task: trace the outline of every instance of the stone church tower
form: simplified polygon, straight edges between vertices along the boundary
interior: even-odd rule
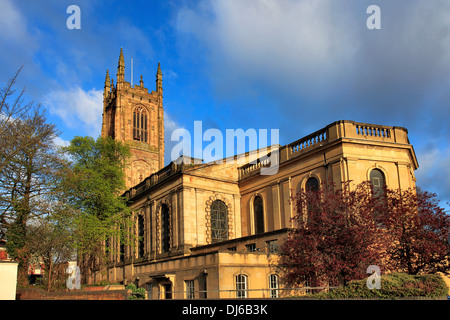
[[[164,167],[164,119],[163,100],[162,75],[159,62],[156,77],[156,91],[150,91],[144,87],[143,79],[141,74],[139,85],[131,86],[130,82],[125,81],[125,65],[123,51],[121,47],[117,73],[116,85],[107,70],[106,74],[103,97],[102,137],[109,136],[130,146],[132,155],[129,163],[126,167],[126,187],[130,188],[141,182],[148,176]]]

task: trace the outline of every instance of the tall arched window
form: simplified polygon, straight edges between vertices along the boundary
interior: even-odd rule
[[[170,218],[169,209],[167,205],[166,204],[162,204],[161,209],[161,248],[162,252],[168,252],[170,248]]]
[[[378,197],[379,196],[383,195],[384,191],[385,183],[385,177],[383,173],[380,169],[373,169],[370,173],[370,180],[372,184],[374,191],[374,196]]]
[[[318,191],[319,189],[319,183],[318,179],[314,177],[310,177],[306,182],[305,186],[305,190],[308,191]]]
[[[228,240],[228,216],[227,207],[223,201],[219,200],[216,200],[212,202],[210,210],[211,226],[211,239],[212,243]]]
[[[147,113],[144,107],[140,106],[139,106],[134,109],[133,114],[133,139],[138,141],[147,142],[148,140],[148,133],[147,129],[148,125],[148,120]]]
[[[264,233],[264,216],[263,201],[261,196],[256,196],[253,203],[254,218],[255,232],[256,234],[263,233]]]
[[[144,256],[144,218],[142,215],[138,215],[138,257],[140,258]]]
[[[308,215],[307,218],[308,219],[310,214],[314,213],[312,212],[317,212],[317,208],[319,204],[320,200],[320,194],[316,191],[319,191],[320,187],[319,186],[319,181],[316,177],[311,177],[307,179],[305,186],[305,191],[308,193],[306,201],[306,211]]]

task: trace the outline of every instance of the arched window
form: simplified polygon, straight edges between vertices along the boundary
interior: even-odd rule
[[[309,177],[311,178],[308,178],[305,185],[305,189],[308,194],[307,196],[306,203],[306,209],[307,215],[308,213],[307,220],[311,213],[316,212],[319,205],[320,199],[320,194],[316,191],[319,191],[319,183],[318,179],[314,177]]]
[[[211,239],[212,243],[228,240],[228,216],[227,207],[223,201],[219,200],[216,200],[212,202],[210,210],[211,224]]]
[[[271,274],[269,277],[269,281],[270,297],[273,298],[278,298],[278,275],[274,274]]]
[[[306,182],[305,186],[305,190],[308,191],[318,191],[319,189],[319,183],[318,179],[314,177],[310,177]]]
[[[236,298],[247,298],[247,276],[243,274],[238,274],[236,277]]]
[[[148,140],[148,131],[147,133],[148,120],[147,113],[144,107],[140,106],[134,109],[133,114],[133,139],[138,141],[147,142]]]
[[[264,233],[264,216],[263,201],[261,196],[256,196],[253,203],[254,207],[253,206],[254,212],[254,218],[255,232],[256,234],[263,233]]]
[[[373,169],[370,173],[370,180],[372,184],[374,192],[374,196],[378,197],[379,196],[383,195],[384,191],[385,183],[385,177],[383,173],[380,169]]]
[[[140,258],[144,256],[144,218],[142,215],[138,215],[138,257]]]
[[[166,204],[162,204],[161,209],[161,248],[162,252],[169,252],[170,246],[170,218],[169,209],[167,205]]]

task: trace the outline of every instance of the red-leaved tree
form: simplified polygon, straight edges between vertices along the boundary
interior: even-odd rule
[[[384,266],[387,242],[386,230],[380,227],[380,222],[377,202],[378,198],[374,197],[370,183],[364,183],[349,191],[349,184],[337,191],[334,185],[324,185],[316,191],[309,191],[301,190],[295,198],[297,213],[292,222],[295,227],[281,246],[280,259],[278,265],[288,286],[304,285],[305,283],[312,286],[346,284],[349,280],[365,278],[367,269],[371,265]]]
[[[292,222],[294,227],[281,247],[278,265],[287,286],[308,285],[313,286],[346,284],[351,280],[363,279],[368,276],[367,269],[370,265],[377,265],[382,271],[398,271],[413,274],[449,270],[449,255],[450,245],[446,242],[450,226],[450,218],[439,205],[434,194],[414,189],[402,190],[387,190],[381,195],[374,194],[371,182],[364,182],[350,190],[348,182],[340,190],[333,185],[324,185],[318,190],[301,190],[294,199],[297,213]]]
[[[450,246],[447,239],[450,228],[450,217],[439,204],[435,194],[419,190],[407,189],[409,190],[386,190],[386,200],[384,203],[383,225],[389,230],[388,234],[390,241],[390,245],[387,252],[392,269],[397,271],[406,272],[410,274],[431,273],[449,270],[450,266],[449,261]]]

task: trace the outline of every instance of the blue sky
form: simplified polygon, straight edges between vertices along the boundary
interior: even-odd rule
[[[100,135],[104,77],[107,67],[115,80],[120,46],[125,50],[126,80],[130,81],[130,62],[133,57],[135,84],[142,73],[145,86],[154,90],[157,62],[162,66],[167,137],[175,129],[181,127],[192,130],[194,121],[203,120],[203,129],[216,128],[224,132],[228,128],[280,129],[280,144],[287,144],[336,120],[345,120],[406,127],[417,155],[420,167],[416,172],[419,187],[436,193],[445,201],[450,201],[450,135],[448,123],[450,111],[450,2],[446,0],[369,0],[273,0],[134,1],[62,0],[0,0],[0,82],[4,83],[23,64],[18,86],[26,88],[29,99],[39,102],[48,110],[49,120],[56,123],[61,132],[59,143],[65,143],[76,135]],[[73,3],[81,8],[81,30],[70,30],[66,27],[67,7]],[[367,7],[374,4],[381,8],[381,30],[370,30],[366,27]]]

